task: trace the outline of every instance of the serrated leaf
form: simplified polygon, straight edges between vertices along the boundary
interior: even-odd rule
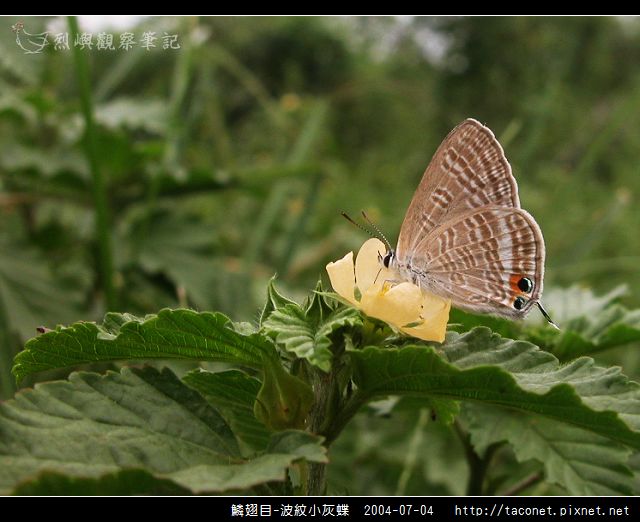
[[[270,279],[267,288],[267,299],[260,316],[259,323],[261,326],[272,312],[281,308],[287,305],[296,305],[298,304],[280,294],[275,288],[274,281],[275,283],[275,276]]]
[[[279,441],[274,447],[272,452],[257,457],[245,463],[226,465],[202,465],[180,471],[170,475],[173,481],[190,488],[194,493],[219,492],[231,490],[241,490],[251,487],[276,481],[282,481],[286,479],[285,470],[298,460],[305,459],[309,461],[327,463],[325,449],[320,443],[322,439],[309,433],[292,431],[274,435]],[[284,441],[278,437],[285,437]]]
[[[0,405],[0,490],[6,492],[16,484],[45,470],[83,477],[96,477],[125,468],[142,468],[162,474],[184,466],[206,463],[218,464],[239,459],[239,448],[231,430],[219,414],[214,410],[194,391],[186,387],[168,369],[161,372],[147,368],[142,370],[123,369],[120,374],[111,372],[104,376],[84,372],[71,374],[68,381],[58,381],[36,385],[35,389],[22,391],[12,400]]]
[[[318,324],[324,322],[325,318],[329,316],[334,311],[335,307],[330,305],[325,299],[323,295],[323,289],[321,279],[316,283],[316,287],[309,298],[305,310],[307,317],[311,318]]]
[[[486,365],[495,365],[510,372],[520,386],[525,390],[540,393],[550,393],[555,387],[564,385],[571,386],[576,394],[588,407],[598,411],[617,412],[618,416],[634,431],[640,431],[640,385],[628,379],[617,366],[606,368],[595,366],[594,359],[582,357],[566,365],[560,365],[557,359],[528,342],[501,338],[485,328],[477,328],[461,336],[452,335],[447,342],[446,355],[450,362],[463,369]]]
[[[253,412],[254,404],[261,385],[260,381],[240,371],[234,370],[215,373],[202,370],[195,370],[184,376],[183,381],[203,395],[206,400],[226,419],[244,449],[243,454],[247,455],[266,448],[269,441],[269,433],[261,422],[256,419]]]
[[[623,376],[618,368],[597,368],[591,359],[583,358],[561,368],[556,358],[527,342],[504,339],[481,326],[463,335],[451,333],[441,349],[449,363],[431,347],[409,346],[398,349],[369,347],[361,351],[349,351],[354,365],[354,378],[361,394],[372,397],[389,394],[423,395],[460,400],[469,400],[506,407],[523,412],[534,413],[587,430],[635,448],[640,448],[640,434],[637,430],[640,426],[640,387]]]
[[[302,458],[318,461],[325,461],[321,438],[306,433],[286,432],[278,435],[271,444],[272,449],[252,460],[241,459],[235,438],[226,422],[199,394],[185,385],[166,369],[162,372],[149,368],[139,370],[125,368],[119,373],[111,372],[104,376],[91,373],[73,373],[67,381],[58,381],[36,385],[35,389],[22,391],[15,398],[0,405],[0,492],[8,493],[20,483],[39,477],[41,472],[46,471],[72,477],[97,479],[127,469],[142,470],[161,480],[169,480],[194,492],[216,492],[245,489],[275,480],[284,480],[287,466]]]
[[[227,465],[203,465],[190,468],[170,474],[171,479],[196,493],[213,492],[219,492],[231,490],[242,490],[276,481],[282,481],[286,480],[285,470],[295,462],[303,459],[314,462],[327,463],[326,450],[321,444],[322,438],[306,432],[296,431],[287,431],[273,435],[268,452],[244,463]]]
[[[288,304],[272,313],[264,323],[264,327],[267,332],[275,337],[277,343],[283,346],[288,351],[300,358],[307,359],[310,363],[327,372],[330,370],[333,356],[331,334],[343,327],[354,326],[361,323],[361,318],[356,309],[350,308],[337,308],[324,317],[309,317],[305,311],[297,304]]]
[[[100,361],[155,359],[183,359],[216,361],[261,368],[267,360],[277,360],[277,353],[271,341],[260,334],[244,335],[234,330],[229,319],[222,314],[205,312],[199,313],[189,310],[175,310],[163,309],[156,315],[151,315],[143,320],[135,319],[124,322],[120,316],[108,315],[107,328],[86,322],[76,323],[68,327],[61,327],[32,339],[26,343],[25,350],[18,354],[14,361],[13,372],[18,381],[28,374],[40,371]]]
[[[465,404],[464,417],[469,420],[468,427],[473,445],[479,453],[483,453],[490,444],[505,441],[511,445],[516,456],[521,463],[533,458],[543,464],[547,480],[561,485],[572,495],[632,495],[632,473],[626,464],[631,451],[620,444],[615,444],[609,439],[578,428],[539,416],[526,415],[512,410],[499,409],[479,404]]]

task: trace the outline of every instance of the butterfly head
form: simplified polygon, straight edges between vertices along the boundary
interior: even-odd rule
[[[378,256],[379,260],[384,267],[388,268],[392,267],[395,261],[395,251],[391,249],[392,250],[389,250],[383,255],[379,253]]]

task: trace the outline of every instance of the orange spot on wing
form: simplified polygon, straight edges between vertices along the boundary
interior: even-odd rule
[[[522,293],[518,285],[518,283],[522,278],[524,276],[516,274],[512,274],[509,279],[510,286],[514,293],[514,294],[518,295]]]

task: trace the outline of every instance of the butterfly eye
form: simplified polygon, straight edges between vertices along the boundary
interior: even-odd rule
[[[530,279],[526,277],[522,277],[518,282],[517,285],[520,290],[525,293],[531,293],[533,289],[533,283]]]
[[[389,268],[390,263],[392,258],[394,255],[393,251],[390,251],[386,253],[383,259],[383,264],[385,268]]]
[[[526,305],[527,301],[526,299],[520,296],[515,299],[513,306],[516,310],[520,310]]]

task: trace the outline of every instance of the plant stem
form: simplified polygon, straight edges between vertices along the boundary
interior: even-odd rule
[[[409,445],[403,466],[402,472],[399,478],[395,494],[397,496],[401,496],[405,495],[406,487],[413,471],[417,460],[418,451],[424,437],[424,431],[429,419],[429,410],[423,407],[420,411]]]
[[[356,390],[356,391],[339,412],[328,427],[326,431],[320,434],[325,435],[325,444],[328,446],[334,441],[351,419],[369,399],[370,397]]]
[[[327,465],[323,463],[311,462],[309,464],[309,471],[307,487],[307,495],[326,495],[326,477]]]
[[[468,481],[466,495],[481,495],[483,492],[483,486],[486,472],[491,459],[500,444],[494,444],[488,447],[483,457],[480,457],[475,451],[470,441],[469,436],[462,428],[457,421],[454,424],[454,429],[462,443],[464,448],[468,463],[469,463],[470,473]]]
[[[322,434],[323,427],[331,416],[332,401],[335,396],[334,392],[335,382],[335,368],[330,373],[326,374],[319,372],[313,372],[313,387],[315,399],[313,407],[309,417],[309,428],[312,433]],[[326,492],[326,464],[322,463],[315,463],[311,462],[309,465],[309,470],[307,486],[307,495],[324,495]],[[327,449],[329,444],[326,443]]]
[[[310,375],[313,382],[314,399],[314,405],[309,415],[308,428],[311,432],[325,437],[324,445],[327,449],[345,424],[357,411],[362,403],[355,403],[351,400],[347,401],[346,407],[341,407],[343,390],[340,385],[340,365],[334,365],[331,371],[327,373],[312,370]],[[326,486],[327,464],[310,462],[308,469],[309,470],[306,490],[308,495],[326,495]]]
[[[105,297],[106,310],[117,310],[116,297],[113,280],[113,261],[108,207],[105,181],[100,168],[98,145],[93,115],[93,108],[91,96],[91,88],[87,60],[81,48],[73,45],[73,54],[80,95],[81,106],[85,124],[85,151],[92,175],[93,201],[95,209],[95,223],[99,254],[98,263],[99,278]],[[74,42],[79,32],[77,18],[70,15],[67,19],[71,37]]]

